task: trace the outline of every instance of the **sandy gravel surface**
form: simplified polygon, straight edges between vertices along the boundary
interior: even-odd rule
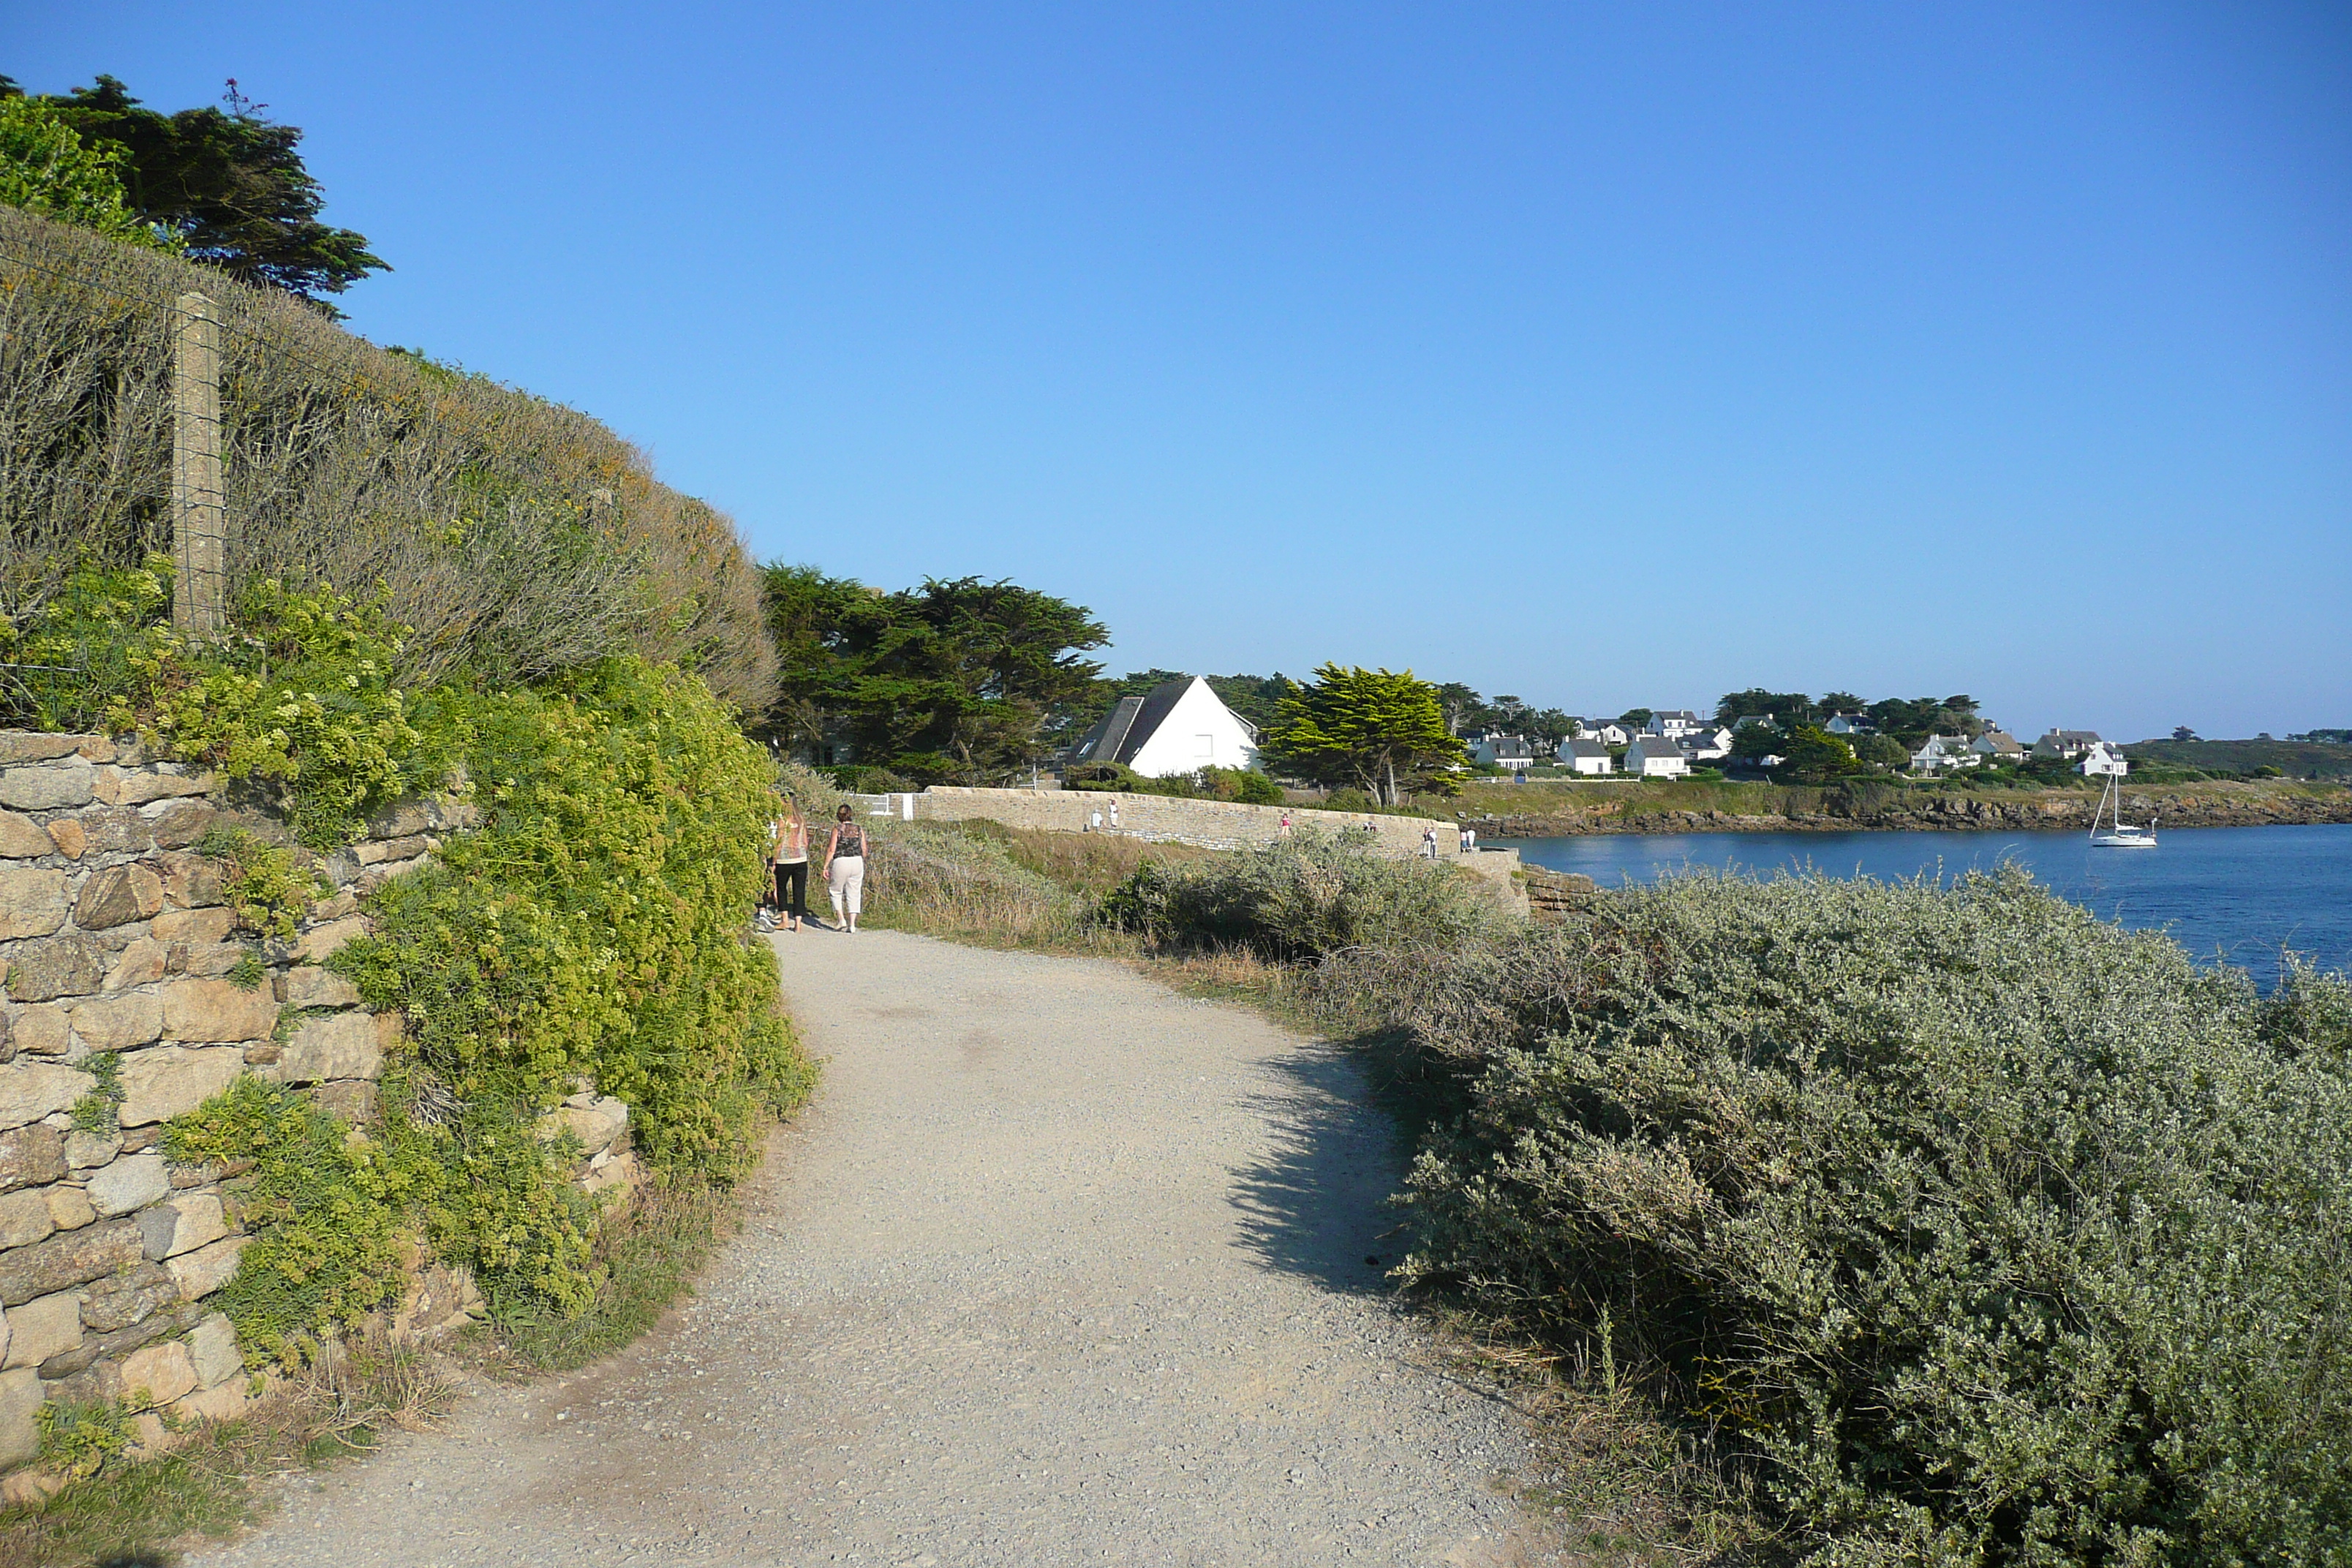
[[[1378,1266],[1393,1263],[1393,1140],[1349,1063],[1236,1008],[1189,1001],[1111,963],[982,952],[879,931],[847,937],[819,931],[774,939],[791,1002],[829,1067],[817,1106],[776,1142],[743,1233],[659,1331],[586,1374],[473,1398],[446,1433],[399,1440],[374,1460],[294,1484],[263,1531],[192,1557],[208,1568],[677,1563],[727,1564],[1510,1564],[1534,1561],[1507,1489],[1534,1464],[1512,1409],[1444,1371],[1419,1329],[1383,1300]]]

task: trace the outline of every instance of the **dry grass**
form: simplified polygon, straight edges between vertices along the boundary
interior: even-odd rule
[[[1001,838],[1009,858],[1016,864],[1045,877],[1072,891],[1098,898],[1146,864],[1172,865],[1214,858],[1220,851],[1183,844],[1157,842],[1112,834],[1073,834],[1043,830],[1005,828],[994,823],[963,824],[966,831]]]
[[[274,1479],[371,1451],[390,1430],[428,1430],[448,1410],[457,1394],[446,1363],[430,1352],[372,1341],[331,1348],[319,1364],[265,1396],[235,1420],[201,1426],[175,1449],[132,1462],[117,1461],[38,1503],[0,1509],[0,1568],[131,1568],[175,1562],[174,1542],[226,1537],[266,1511],[265,1486]]]
[[[1510,1331],[1449,1306],[1433,1305],[1439,1356],[1457,1376],[1495,1390],[1528,1418],[1538,1442],[1538,1476],[1518,1480],[1510,1489],[1552,1538],[1551,1544],[1569,1562],[1617,1568],[1769,1559],[1771,1537],[1715,1458],[1711,1433],[1678,1428],[1663,1419],[1632,1372],[1581,1352],[1565,1355],[1548,1352]]]
[[[727,517],[656,482],[643,456],[590,416],[478,376],[451,373],[368,344],[282,294],[236,284],[215,270],[0,206],[0,613],[22,623],[84,555],[119,568],[171,547],[173,301],[199,289],[221,307],[221,432],[229,515],[227,586],[266,576],[365,593],[381,584],[395,617],[415,628],[402,678],[421,684],[454,674],[525,681],[627,650],[698,669],[727,701],[755,710],[772,699],[773,647],[763,625],[758,577]]]
[[[982,946],[1129,957],[1142,951],[1136,937],[1094,925],[1091,910],[1098,897],[1142,865],[1198,858],[1215,852],[1121,837],[1011,829],[991,821],[952,824],[886,824],[874,826],[866,871],[865,923]],[[813,907],[821,907],[822,890],[812,887]]]

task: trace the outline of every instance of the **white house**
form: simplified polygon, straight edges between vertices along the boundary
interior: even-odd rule
[[[1596,741],[1609,747],[1622,747],[1627,744],[1632,737],[1629,732],[1621,723],[1602,719],[1578,719],[1576,722],[1575,739]]]
[[[1848,738],[1870,732],[1872,727],[1866,719],[1858,715],[1837,713],[1830,716],[1822,726],[1828,733]]]
[[[1931,773],[1947,769],[1978,766],[1983,758],[1971,749],[1969,738],[1959,735],[1931,734],[1919,749],[1912,753],[1909,767],[1915,773]]]
[[[2084,754],[2092,746],[2103,743],[2100,736],[2095,731],[2061,730],[2053,728],[2046,731],[2034,744],[2032,750],[2033,756],[2039,759],[2074,760]]]
[[[2005,762],[2014,762],[2026,756],[2025,748],[2007,732],[1997,728],[1989,728],[1970,743],[1970,749],[1981,758]]]
[[[1559,761],[1570,766],[1578,775],[1608,775],[1615,770],[1610,746],[1596,739],[1577,738],[1559,742],[1556,752]]]
[[[1680,777],[1689,773],[1689,763],[1681,749],[1666,737],[1645,734],[1635,738],[1628,749],[1623,759],[1624,772],[1642,777]]]
[[[1489,732],[1473,742],[1471,752],[1473,762],[1481,765],[1499,766],[1516,773],[1527,769],[1537,760],[1537,747],[1523,737]]]
[[[1236,769],[1252,767],[1256,759],[1255,729],[1232,712],[1202,678],[1186,678],[1165,682],[1145,694],[1122,698],[1110,713],[1084,738],[1070,756],[1073,763],[1118,762],[1146,776],[1162,777],[1192,773],[1207,765]]]
[[[2125,776],[2128,770],[2127,761],[2120,747],[2113,743],[2099,741],[2095,742],[2084,752],[2079,769],[2085,777]]]
[[[1681,738],[1686,758],[1695,763],[1707,763],[1729,756],[1733,731],[1720,726],[1703,726]]]
[[[1644,733],[1669,740],[1677,740],[1701,728],[1701,721],[1694,711],[1685,710],[1654,711],[1644,728]]]

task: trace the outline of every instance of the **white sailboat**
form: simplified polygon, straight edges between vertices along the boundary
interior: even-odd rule
[[[2089,843],[2095,847],[2154,848],[2158,843],[2154,816],[2146,826],[2126,824],[2120,819],[2121,783],[2127,771],[2127,762],[2119,749],[2099,742],[2085,758],[2082,768],[2086,775],[2104,775],[2106,782],[2090,829]]]

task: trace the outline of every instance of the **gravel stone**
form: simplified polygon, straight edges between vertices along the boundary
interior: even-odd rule
[[[341,1568],[424,1568],[427,1564],[946,1564],[960,1568],[1154,1563],[1202,1568],[1343,1563],[1498,1568],[1548,1559],[1507,1489],[1537,1464],[1518,1413],[1440,1361],[1422,1324],[1391,1300],[1374,1255],[1392,1263],[1401,1148],[1351,1059],[1239,1009],[1186,1000],[1116,963],[972,950],[882,931],[848,937],[814,928],[771,939],[810,1049],[829,1060],[817,1103],[775,1142],[751,1188],[748,1222],[681,1308],[632,1348],[568,1380],[478,1393],[442,1434],[396,1436],[376,1458],[285,1486],[274,1521],[237,1543],[194,1548],[190,1568],[307,1568],[329,1550]]]

